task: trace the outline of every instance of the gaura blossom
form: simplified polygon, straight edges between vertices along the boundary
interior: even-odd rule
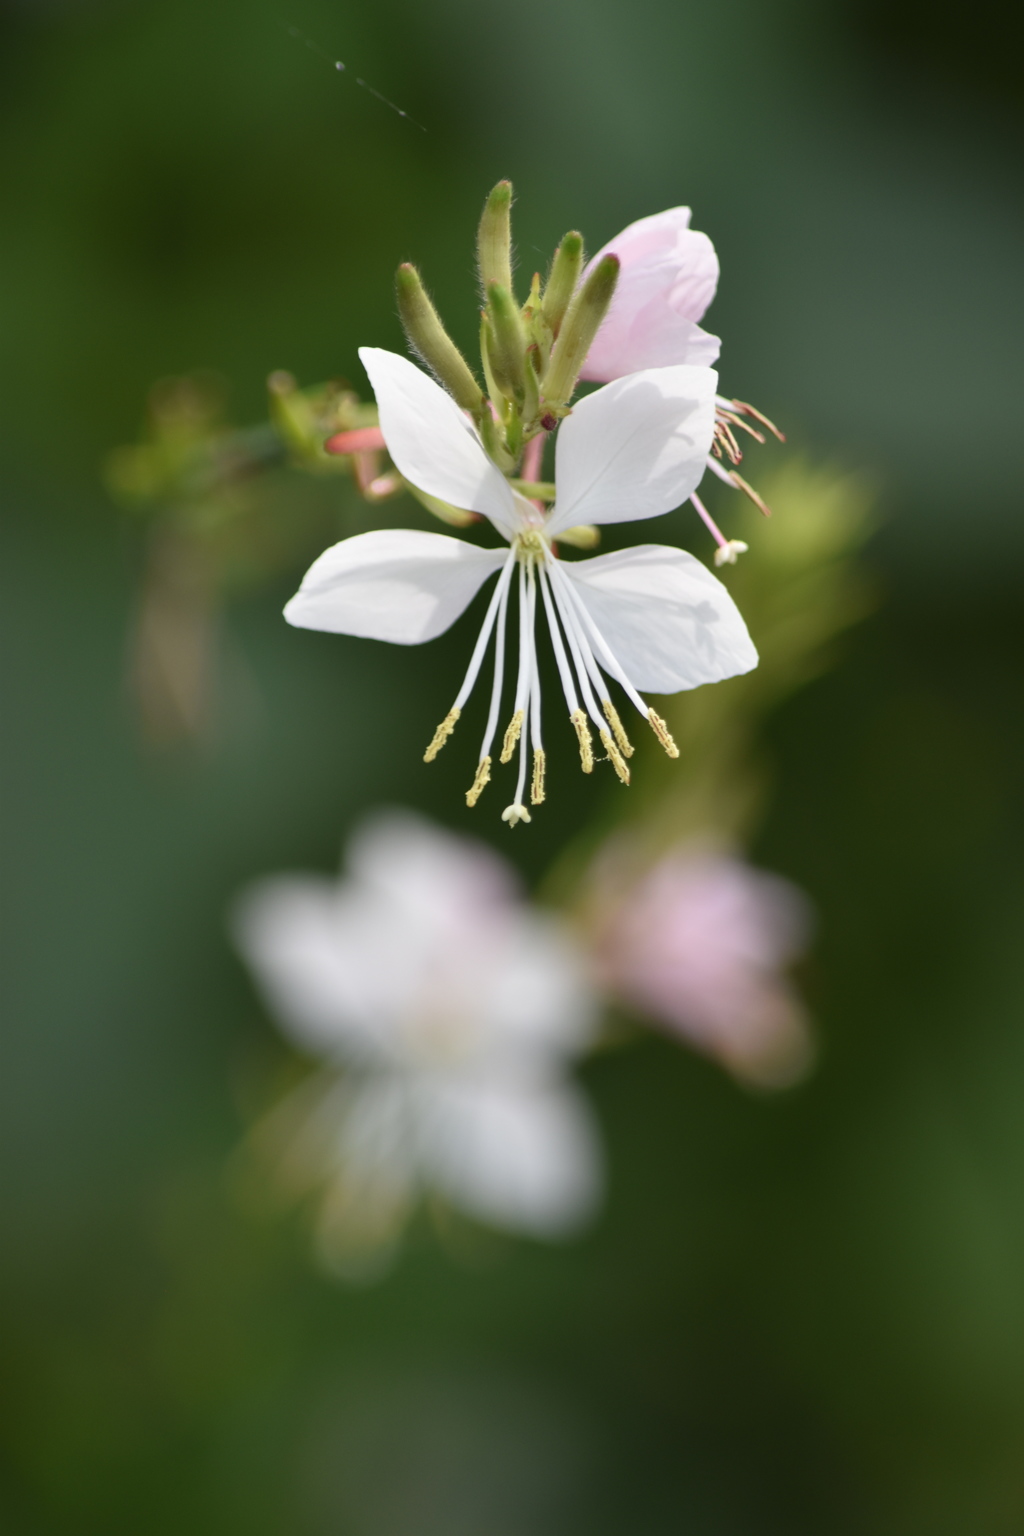
[[[620,998],[725,1065],[737,1076],[765,1087],[781,1087],[801,1076],[810,1063],[812,1048],[804,1011],[783,970],[806,949],[810,928],[810,910],[804,894],[784,879],[754,869],[737,857],[707,849],[681,849],[671,854],[630,887],[612,871],[607,885],[618,888],[619,901],[607,911],[598,931],[596,950],[604,981]]]
[[[702,330],[698,323],[715,296],[720,268],[713,244],[706,234],[690,229],[691,209],[678,207],[637,220],[601,249],[586,267],[589,273],[604,256],[616,255],[620,262],[619,280],[608,312],[591,345],[581,377],[606,383],[644,368],[673,366],[682,363],[712,366],[720,355],[720,339]]]
[[[570,720],[577,736],[584,773],[595,765],[592,727],[621,781],[628,783],[631,746],[611,696],[611,678],[649,724],[671,757],[679,755],[663,721],[644,701],[639,690],[672,693],[747,672],[758,660],[747,629],[726,589],[698,560],[678,548],[646,545],[567,563],[556,555],[556,539],[578,525],[633,521],[666,513],[686,499],[699,483],[714,428],[715,372],[691,365],[646,370],[617,381],[579,401],[559,428],[556,444],[556,498],[549,512],[516,491],[489,458],[471,422],[448,395],[416,366],[389,351],[364,347],[359,353],[375,390],[386,447],[401,474],[424,493],[488,518],[508,547],[488,550],[438,533],[384,529],[343,540],[318,557],[284,612],[292,625],[407,644],[423,643],[447,631],[491,574],[498,576],[462,686],[424,756],[431,761],[450,736],[481,672],[492,634],[495,640],[490,704],[476,774],[466,797],[472,807],[489,781],[502,696],[509,597],[514,580],[519,594],[518,670],[511,716],[499,753],[504,764],[520,751],[517,787],[503,818],[511,825],[531,819],[525,804],[528,742],[532,750],[531,805],[544,801],[545,759],[541,726],[541,687],[535,633],[538,605],[543,611]]]
[[[354,1254],[392,1241],[417,1194],[431,1193],[492,1225],[547,1238],[572,1230],[592,1212],[601,1188],[601,1152],[587,1103],[568,1075],[568,1062],[592,1040],[596,1010],[581,956],[555,920],[521,900],[510,868],[486,847],[441,830],[409,812],[392,811],[366,822],[348,844],[347,876],[284,875],[262,881],[243,894],[232,915],[234,936],[283,1032],[325,1068],[275,1114],[271,1138],[294,1188],[315,1187],[320,1193],[319,1239],[325,1254],[344,1267]]]
[[[587,274],[606,256],[615,255],[620,261],[619,278],[611,304],[590,348],[580,377],[605,383],[642,369],[687,364],[711,365],[718,359],[721,342],[698,325],[715,295],[719,274],[718,258],[709,236],[690,228],[691,209],[679,206],[635,221],[601,249],[588,265]],[[705,466],[731,488],[743,490],[766,515],[769,508],[737,470],[743,456],[735,433],[742,430],[763,445],[766,440],[760,427],[785,440],[770,420],[746,402],[717,395],[713,438]],[[694,489],[690,500],[717,543],[715,565],[732,564],[747,547],[742,541],[725,539]]]

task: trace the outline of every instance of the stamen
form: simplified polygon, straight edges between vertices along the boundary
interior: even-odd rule
[[[453,708],[437,728],[431,743],[425,753],[423,760],[428,763],[434,760],[454,730],[455,726],[461,715],[461,709]]]
[[[630,781],[630,773],[629,768],[607,730],[602,730],[600,734],[602,743],[620,781],[624,784],[628,785]]]
[[[751,415],[763,425],[781,442],[786,442],[785,436],[766,415],[748,403],[736,399],[725,401],[720,397],[716,397],[719,403],[723,403],[734,410]]]
[[[649,709],[647,718],[657,738],[670,758],[675,759],[679,758],[679,750],[667,727],[666,722],[651,709]]]
[[[734,468],[729,473],[732,480],[751,500],[764,516],[768,517],[772,515],[770,508],[763,499],[754,489]]]
[[[524,802],[527,768],[527,742],[531,736],[534,748],[540,748],[541,742],[535,713],[539,702],[535,640],[535,608],[536,588],[532,563],[526,572],[521,565],[520,571],[521,633],[521,652],[519,692],[525,711],[514,805],[521,806]]]
[[[493,681],[487,721],[479,759],[489,758],[492,743],[497,726],[504,675],[504,665],[506,642],[506,620],[512,573],[515,565],[515,556],[511,552],[498,582],[501,593],[496,623],[496,632]]]
[[[578,707],[570,716],[571,722],[575,728],[579,743],[582,771],[588,774],[592,772],[594,764],[592,741],[585,712]]]
[[[570,609],[591,639],[606,671],[618,681],[640,714],[646,719],[648,714],[648,706],[639,694],[608,644],[572,582],[554,563],[552,569],[559,579]]]
[[[522,803],[516,802],[505,809],[502,814],[502,820],[508,823],[511,828],[521,822],[531,823],[530,813]]]
[[[596,730],[600,733],[605,723],[596,703],[590,681],[589,672],[596,672],[598,692],[603,693],[606,687],[604,679],[597,668],[585,636],[581,630],[570,602],[562,602],[558,590],[553,584],[552,593],[561,618],[572,657],[584,707]],[[552,559],[550,569],[567,590],[571,585],[560,570],[556,561]]]
[[[762,445],[766,444],[766,437],[735,413],[719,407],[716,413],[716,420],[728,422],[731,426],[740,428]]]
[[[731,472],[725,469],[712,455],[708,455],[705,461],[706,467],[712,471],[717,477],[732,488],[737,489],[736,484],[732,477]]]
[[[495,658],[496,671],[495,688],[499,693],[504,651],[504,616],[514,558],[510,555],[500,575],[483,620],[463,683],[452,708],[437,729],[424,757],[426,763],[432,762],[446,743],[461,715],[462,707],[468,699],[477,680],[496,619],[499,626]],[[494,724],[489,724],[481,758],[487,755]],[[497,704],[492,692],[491,712],[496,718]]]
[[[549,586],[548,572],[542,568],[539,573],[539,583],[548,623],[549,632],[567,705],[571,714],[578,706],[578,702],[560,629],[555,614]]]
[[[727,456],[733,464],[740,462],[742,458],[742,452],[729,425],[720,418],[716,418],[712,448],[712,452],[720,458],[723,447]]]
[[[618,745],[625,758],[633,755],[634,749],[629,740],[614,704],[608,699],[602,699],[602,708],[612,730]]]
[[[545,801],[545,780],[546,756],[543,748],[535,748],[533,756],[533,771],[531,789],[531,804],[538,805]]]
[[[529,697],[528,636],[529,613],[525,567],[520,561],[519,566],[519,664],[513,716],[506,731],[500,758],[502,765],[511,760],[521,733]]]
[[[475,806],[490,779],[490,773],[492,758],[486,755],[479,764],[471,789],[466,792],[466,805],[471,808]]]
[[[515,713],[506,731],[500,758],[501,764],[506,764],[511,760],[521,733],[525,712],[519,708]]]

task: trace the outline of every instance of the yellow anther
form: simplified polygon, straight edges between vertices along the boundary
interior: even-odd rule
[[[437,728],[430,744],[424,755],[424,761],[429,763],[435,759],[454,729],[461,715],[461,709],[453,708]]]
[[[630,773],[629,768],[608,731],[601,730],[600,735],[602,744],[621,782],[628,785],[630,781]]]
[[[476,775],[470,790],[466,792],[466,802],[468,807],[473,808],[490,779],[491,757],[487,755],[479,764]]]
[[[591,738],[586,715],[582,709],[577,709],[571,714],[570,719],[576,731],[579,743],[582,771],[588,774],[592,772],[594,763]]]
[[[545,777],[546,759],[544,750],[537,747],[534,751],[531,791],[531,804],[536,805],[543,803],[545,798]]]
[[[513,828],[520,820],[530,824],[531,817],[526,807],[520,803],[516,803],[506,808],[502,815],[502,820],[506,822]]]
[[[648,709],[648,720],[655,734],[669,757],[674,759],[679,757],[679,751],[663,719],[652,710]]]
[[[613,731],[618,746],[624,756],[629,757],[633,755],[634,749],[628,738],[617,711],[611,700],[605,699],[601,703],[606,718]]]
[[[500,758],[502,764],[508,763],[511,759],[520,736],[525,713],[521,710],[517,710],[514,715],[506,731]]]

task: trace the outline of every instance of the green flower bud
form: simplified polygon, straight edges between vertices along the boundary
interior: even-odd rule
[[[542,302],[542,287],[539,273],[534,273],[529,296],[522,310],[524,321],[528,321],[540,313]]]
[[[619,258],[609,254],[601,260],[572,298],[551,355],[550,365],[542,387],[545,402],[555,407],[567,404],[572,395],[593,339],[611,303],[620,270]]]
[[[536,422],[540,412],[539,375],[541,370],[540,350],[536,342],[527,347],[524,374],[525,386],[522,413],[524,421],[532,424]]]
[[[491,364],[495,379],[503,392],[521,404],[525,395],[526,337],[519,310],[508,288],[494,281],[487,284],[488,309],[491,326]]]
[[[483,405],[483,394],[467,363],[446,332],[414,266],[405,262],[399,267],[396,276],[397,295],[400,315],[410,346],[432,371],[443,386],[463,409],[478,415]]]
[[[490,409],[486,408],[479,419],[479,430],[485,449],[492,459],[504,473],[509,474],[515,465],[515,460],[506,445],[501,429],[491,414]]]
[[[555,253],[543,301],[543,314],[554,336],[558,334],[567,309],[578,284],[583,264],[583,242],[581,234],[574,231],[565,236]]]
[[[566,529],[560,530],[557,535],[558,542],[582,549],[593,549],[599,546],[601,536],[599,528],[592,525],[582,524]]]
[[[495,347],[493,328],[486,309],[481,316],[480,345],[482,364],[486,383],[487,393],[498,409],[503,410],[505,406],[505,401],[494,372],[493,362]]]
[[[498,283],[511,294],[512,290],[510,213],[512,198],[512,185],[507,179],[498,183],[487,198],[478,229],[478,262],[482,286],[486,295],[492,282]]]
[[[460,527],[467,527],[480,520],[479,515],[471,511],[457,508],[446,502],[423,491],[409,482],[403,480],[404,487],[421,505],[435,517],[451,526]]]

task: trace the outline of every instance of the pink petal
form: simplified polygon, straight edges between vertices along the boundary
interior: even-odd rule
[[[620,279],[612,305],[596,337],[581,376],[606,382],[639,369],[683,363],[712,364],[718,354],[718,341],[697,326],[716,291],[719,269],[713,244],[705,234],[689,229],[690,209],[676,208],[639,220],[626,229],[595,256],[587,271],[606,254],[618,255],[621,265]]]

